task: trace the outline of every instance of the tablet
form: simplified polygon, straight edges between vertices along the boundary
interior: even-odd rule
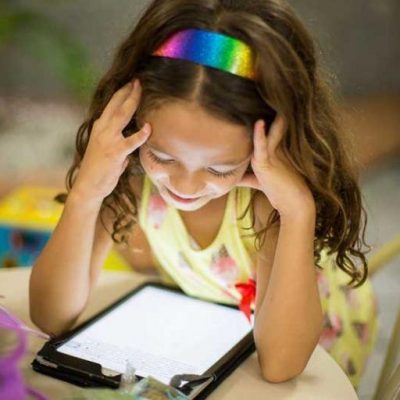
[[[32,365],[35,370],[84,386],[104,386],[119,387],[121,376],[126,370],[128,362],[135,370],[135,374],[140,379],[144,377],[151,376],[167,384],[177,375],[193,375],[205,377],[213,377],[212,381],[217,381],[231,372],[237,366],[239,361],[254,351],[253,326],[237,307],[212,302],[188,296],[178,289],[160,283],[148,282],[138,287],[97,315],[67,334],[49,341],[38,353]]]

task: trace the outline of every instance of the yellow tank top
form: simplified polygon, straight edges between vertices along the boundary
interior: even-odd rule
[[[155,257],[155,264],[166,283],[177,285],[188,295],[212,301],[228,304],[238,304],[242,297],[234,285],[238,283],[247,282],[249,278],[255,279],[252,266],[254,262],[252,257],[255,253],[254,238],[246,236],[255,232],[251,229],[244,230],[240,227],[251,227],[251,216],[249,211],[245,217],[237,221],[236,218],[241,215],[248,205],[251,197],[251,190],[247,188],[235,188],[229,192],[222,222],[218,233],[213,241],[207,248],[201,249],[188,232],[177,209],[169,205],[163,200],[158,191],[146,174],[145,176],[139,213],[139,223],[146,236]]]

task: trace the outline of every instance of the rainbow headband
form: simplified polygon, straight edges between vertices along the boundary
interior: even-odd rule
[[[186,60],[225,71],[242,77],[255,80],[254,66],[254,62],[251,50],[249,46],[243,42],[235,38],[220,33],[196,29],[185,29],[174,34],[163,43],[152,55]]]

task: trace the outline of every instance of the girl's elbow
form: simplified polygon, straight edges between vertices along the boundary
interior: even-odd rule
[[[55,337],[61,335],[71,329],[71,328],[76,321],[76,318],[70,320],[53,317],[49,317],[49,315],[44,313],[40,308],[40,307],[30,304],[29,311],[30,320],[31,320],[33,324],[43,332],[51,337]]]
[[[280,367],[276,366],[265,366],[261,368],[262,376],[264,380],[270,383],[280,383],[288,381],[295,378],[301,374],[305,370],[306,365],[298,367],[288,366],[284,367]]]
[[[43,320],[42,316],[30,308],[30,319],[35,326],[42,332],[52,337],[60,335],[63,331],[61,327],[59,326],[54,326],[53,324],[49,324],[48,321]]]
[[[296,357],[292,354],[287,354],[282,357],[275,353],[276,354],[264,354],[262,358],[260,354],[258,354],[258,359],[262,377],[266,381],[270,383],[280,383],[288,381],[297,377],[304,371],[308,363],[309,357]]]

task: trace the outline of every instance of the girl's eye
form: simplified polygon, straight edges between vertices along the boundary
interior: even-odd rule
[[[208,171],[212,174],[218,177],[223,178],[227,178],[235,175],[235,170],[227,172],[219,172],[210,168]],[[175,161],[173,160],[165,160],[161,159],[155,155],[155,154],[148,150],[147,153],[150,158],[155,162],[159,164],[169,164]]]
[[[235,170],[226,172],[219,172],[212,169],[209,169],[209,170],[212,174],[222,178],[227,178],[235,175]]]
[[[150,158],[155,162],[161,164],[168,164],[174,161],[175,160],[165,160],[161,159],[155,155],[155,154],[148,150],[147,153]]]

